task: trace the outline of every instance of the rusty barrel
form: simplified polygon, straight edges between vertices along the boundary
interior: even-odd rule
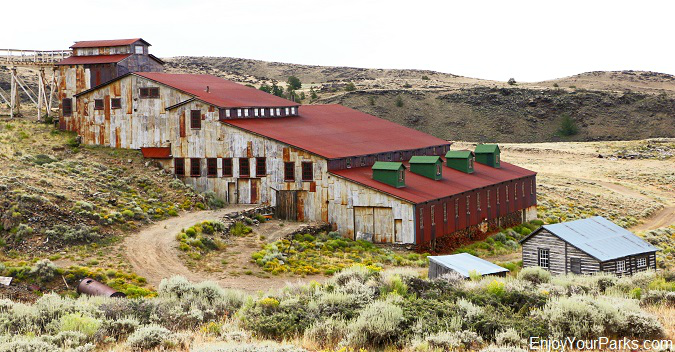
[[[77,287],[77,293],[95,296],[114,297],[127,297],[124,293],[118,291],[102,283],[90,278],[85,278],[80,281]]]

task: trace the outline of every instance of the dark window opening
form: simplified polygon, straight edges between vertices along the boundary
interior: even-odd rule
[[[207,158],[207,176],[212,177],[217,177],[217,159],[215,158]]]
[[[256,157],[256,176],[261,177],[262,177],[266,176],[267,172],[266,167],[266,158],[262,157],[258,157],[257,159]]]
[[[351,158],[347,158],[346,161],[346,168],[351,168],[352,164],[352,160]]]
[[[287,181],[294,181],[295,179],[295,163],[293,162],[285,162],[284,165],[284,180]]]
[[[144,88],[140,88],[140,98],[159,98],[159,88],[157,87],[148,87]]]
[[[200,129],[201,127],[201,111],[199,110],[191,110],[190,118],[191,124],[191,128],[194,129]]]
[[[250,163],[248,158],[239,158],[239,176],[242,177],[249,177],[250,175]]]
[[[360,166],[365,166],[366,164],[366,158],[364,157],[360,157]]]
[[[311,162],[302,162],[302,180],[305,181],[313,181],[314,178],[313,173],[313,163]]]
[[[230,158],[223,158],[222,161],[222,169],[223,177],[232,177],[233,175],[233,168],[232,159]]]
[[[103,110],[104,108],[104,103],[103,99],[95,99],[94,102],[94,109],[97,110]]]
[[[177,158],[175,159],[174,160],[174,171],[176,175],[180,176],[184,176],[185,174],[185,160],[182,158]]]
[[[201,170],[200,159],[198,158],[191,158],[190,161],[190,175],[196,177],[197,177],[201,176]]]
[[[581,274],[581,262],[580,258],[570,258],[570,269],[572,273],[577,274]]]
[[[62,110],[63,116],[72,116],[72,99],[68,98],[62,100]]]
[[[114,109],[121,109],[121,98],[112,98],[111,101],[111,108]]]

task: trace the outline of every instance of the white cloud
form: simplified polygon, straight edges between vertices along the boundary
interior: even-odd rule
[[[160,57],[184,55],[228,56],[307,64],[351,66],[378,68],[405,68],[428,69],[474,77],[503,80],[513,77],[520,81],[544,80],[594,70],[633,69],[675,73],[674,46],[675,22],[670,18],[675,11],[675,3],[652,1],[486,1],[403,1],[347,0],[326,2],[305,0],[149,1],[93,1],[77,0],[73,1],[28,1],[3,4],[5,11],[21,15],[5,17],[4,28],[11,29],[10,35],[3,38],[1,47],[35,49],[58,49],[67,47],[77,40],[126,38],[140,36],[152,43],[152,52]]]

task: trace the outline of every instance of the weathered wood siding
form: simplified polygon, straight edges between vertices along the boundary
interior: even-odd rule
[[[579,258],[580,262],[581,270],[581,274],[591,274],[600,271],[600,262],[596,259],[586,253],[567,243],[563,241],[565,245],[565,251],[567,254],[566,262],[565,273],[572,273],[571,262],[573,258]]]
[[[566,242],[551,234],[543,228],[540,232],[531,237],[522,244],[522,251],[523,267],[539,266],[538,257],[539,249],[548,249],[549,251],[550,272],[555,275],[566,274],[566,265],[567,261],[566,256]]]
[[[613,260],[602,262],[601,267],[603,272],[608,272],[623,276],[624,275],[631,275],[638,272],[644,271],[649,269],[656,270],[656,256],[655,252],[641,254],[619,258]],[[624,264],[625,270],[623,271],[617,271],[617,261],[623,261],[626,263]],[[638,259],[643,257],[646,261],[646,266],[642,267],[638,267]]]

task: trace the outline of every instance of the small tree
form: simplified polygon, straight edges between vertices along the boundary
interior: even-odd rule
[[[272,93],[272,87],[268,85],[263,83],[259,88],[259,90],[263,91],[267,93]]]
[[[423,80],[430,80],[430,78],[428,76],[424,75],[420,78]]]
[[[310,98],[312,101],[317,99],[318,97],[318,96],[315,91],[313,87],[311,88],[310,89]]]
[[[560,135],[565,136],[569,136],[576,135],[578,132],[578,127],[575,120],[571,118],[570,114],[565,113],[563,114],[562,115],[562,119],[560,125],[560,127],[558,131]]]
[[[273,83],[271,87],[271,94],[272,94],[276,96],[283,97],[283,88],[280,87],[275,84],[277,83]]]
[[[294,76],[290,76],[287,80],[288,88],[289,86],[290,90],[296,90],[301,88],[302,86],[300,79]]]
[[[401,96],[398,96],[396,99],[395,103],[397,107],[401,107],[405,104],[404,103]]]
[[[345,91],[352,92],[350,91],[355,91],[356,89],[356,88],[353,82],[349,82],[345,87]]]
[[[369,96],[368,102],[369,100],[369,105],[374,106],[375,104],[375,98],[371,96],[370,98]]]
[[[510,78],[507,83],[510,85],[516,85],[517,82],[516,81],[514,78]]]

